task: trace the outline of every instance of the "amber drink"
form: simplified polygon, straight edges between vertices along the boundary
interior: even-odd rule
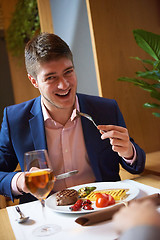
[[[25,173],[25,181],[28,188],[33,195],[39,199],[45,199],[51,191],[53,189],[55,178],[52,170],[50,169],[39,169],[41,170],[29,172]]]

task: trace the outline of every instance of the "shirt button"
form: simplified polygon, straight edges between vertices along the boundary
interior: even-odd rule
[[[66,149],[65,151],[67,154],[68,150],[68,149]]]

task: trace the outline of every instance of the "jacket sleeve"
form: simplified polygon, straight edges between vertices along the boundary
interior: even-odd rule
[[[4,195],[5,196],[9,196],[13,201],[13,198],[11,190],[11,181],[16,172],[12,172],[15,170],[18,163],[12,144],[11,138],[10,137],[10,133],[7,116],[7,110],[5,107],[3,121],[2,123],[0,135],[0,194]]]
[[[143,172],[145,166],[145,162],[146,156],[144,151],[139,146],[139,145],[134,142],[133,138],[130,137],[130,140],[134,146],[136,151],[136,159],[134,163],[132,165],[128,163],[122,158],[120,158],[120,163],[123,168],[129,172],[133,174],[139,174]],[[115,100],[115,104],[117,115],[117,125],[124,127],[126,127],[126,125],[122,114],[116,101]]]

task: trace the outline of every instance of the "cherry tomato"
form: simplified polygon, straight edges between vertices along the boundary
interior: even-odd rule
[[[93,210],[92,206],[89,204],[85,204],[83,207],[84,210]]]
[[[115,204],[115,199],[110,195],[108,196],[109,200],[109,205],[111,205]]]
[[[103,193],[101,194],[102,193],[97,193],[96,196],[97,197],[96,202],[96,207],[102,208],[103,207],[107,207],[107,206],[115,204],[115,200],[114,199],[111,195]]]
[[[77,204],[82,205],[83,202],[84,201],[80,199],[76,201]]]
[[[99,208],[107,207],[109,204],[109,199],[106,197],[102,195],[100,196],[98,196],[96,200],[96,207]]]
[[[97,193],[95,194],[97,199],[97,197],[102,197],[102,193]]]
[[[109,202],[109,205],[111,205],[115,204],[115,201],[113,197],[109,194],[107,194],[103,193],[102,195],[107,198],[108,198]]]
[[[84,201],[82,205],[91,204],[93,203],[88,199]]]
[[[72,211],[77,211],[81,209],[82,208],[85,210],[93,210],[92,205],[91,207],[92,202],[88,199],[84,201],[82,199],[78,199],[80,200],[77,200],[75,204],[72,206],[68,208]]]
[[[74,205],[70,207],[70,210],[73,211],[78,211],[80,208]]]
[[[82,206],[83,202],[84,201],[80,199],[78,200],[77,200],[75,204],[72,206],[70,208],[71,211],[78,211]]]
[[[74,205],[75,206],[80,207],[78,208],[82,207],[83,201],[84,200],[79,199],[79,201],[78,199]]]

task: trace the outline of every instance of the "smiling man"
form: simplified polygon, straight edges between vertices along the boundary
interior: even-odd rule
[[[24,175],[24,153],[29,151],[41,149],[47,149],[50,163],[55,175],[75,169],[79,171],[77,175],[56,182],[53,190],[58,191],[73,186],[86,183],[98,181],[119,181],[119,163],[125,169],[133,174],[138,174],[143,171],[145,163],[145,153],[134,141],[128,134],[123,117],[115,100],[81,94],[77,94],[77,79],[74,66],[72,53],[69,47],[61,38],[56,35],[47,33],[42,33],[27,43],[25,50],[25,61],[29,79],[35,88],[39,90],[41,96],[26,102],[5,108],[3,121],[0,134],[0,193],[11,198],[20,198],[20,202],[27,202],[35,199],[29,192],[25,184]],[[80,111],[91,115],[96,123],[99,124],[97,129],[89,120],[83,118],[73,117],[74,113],[76,109]],[[22,172],[13,172],[19,162]]]

